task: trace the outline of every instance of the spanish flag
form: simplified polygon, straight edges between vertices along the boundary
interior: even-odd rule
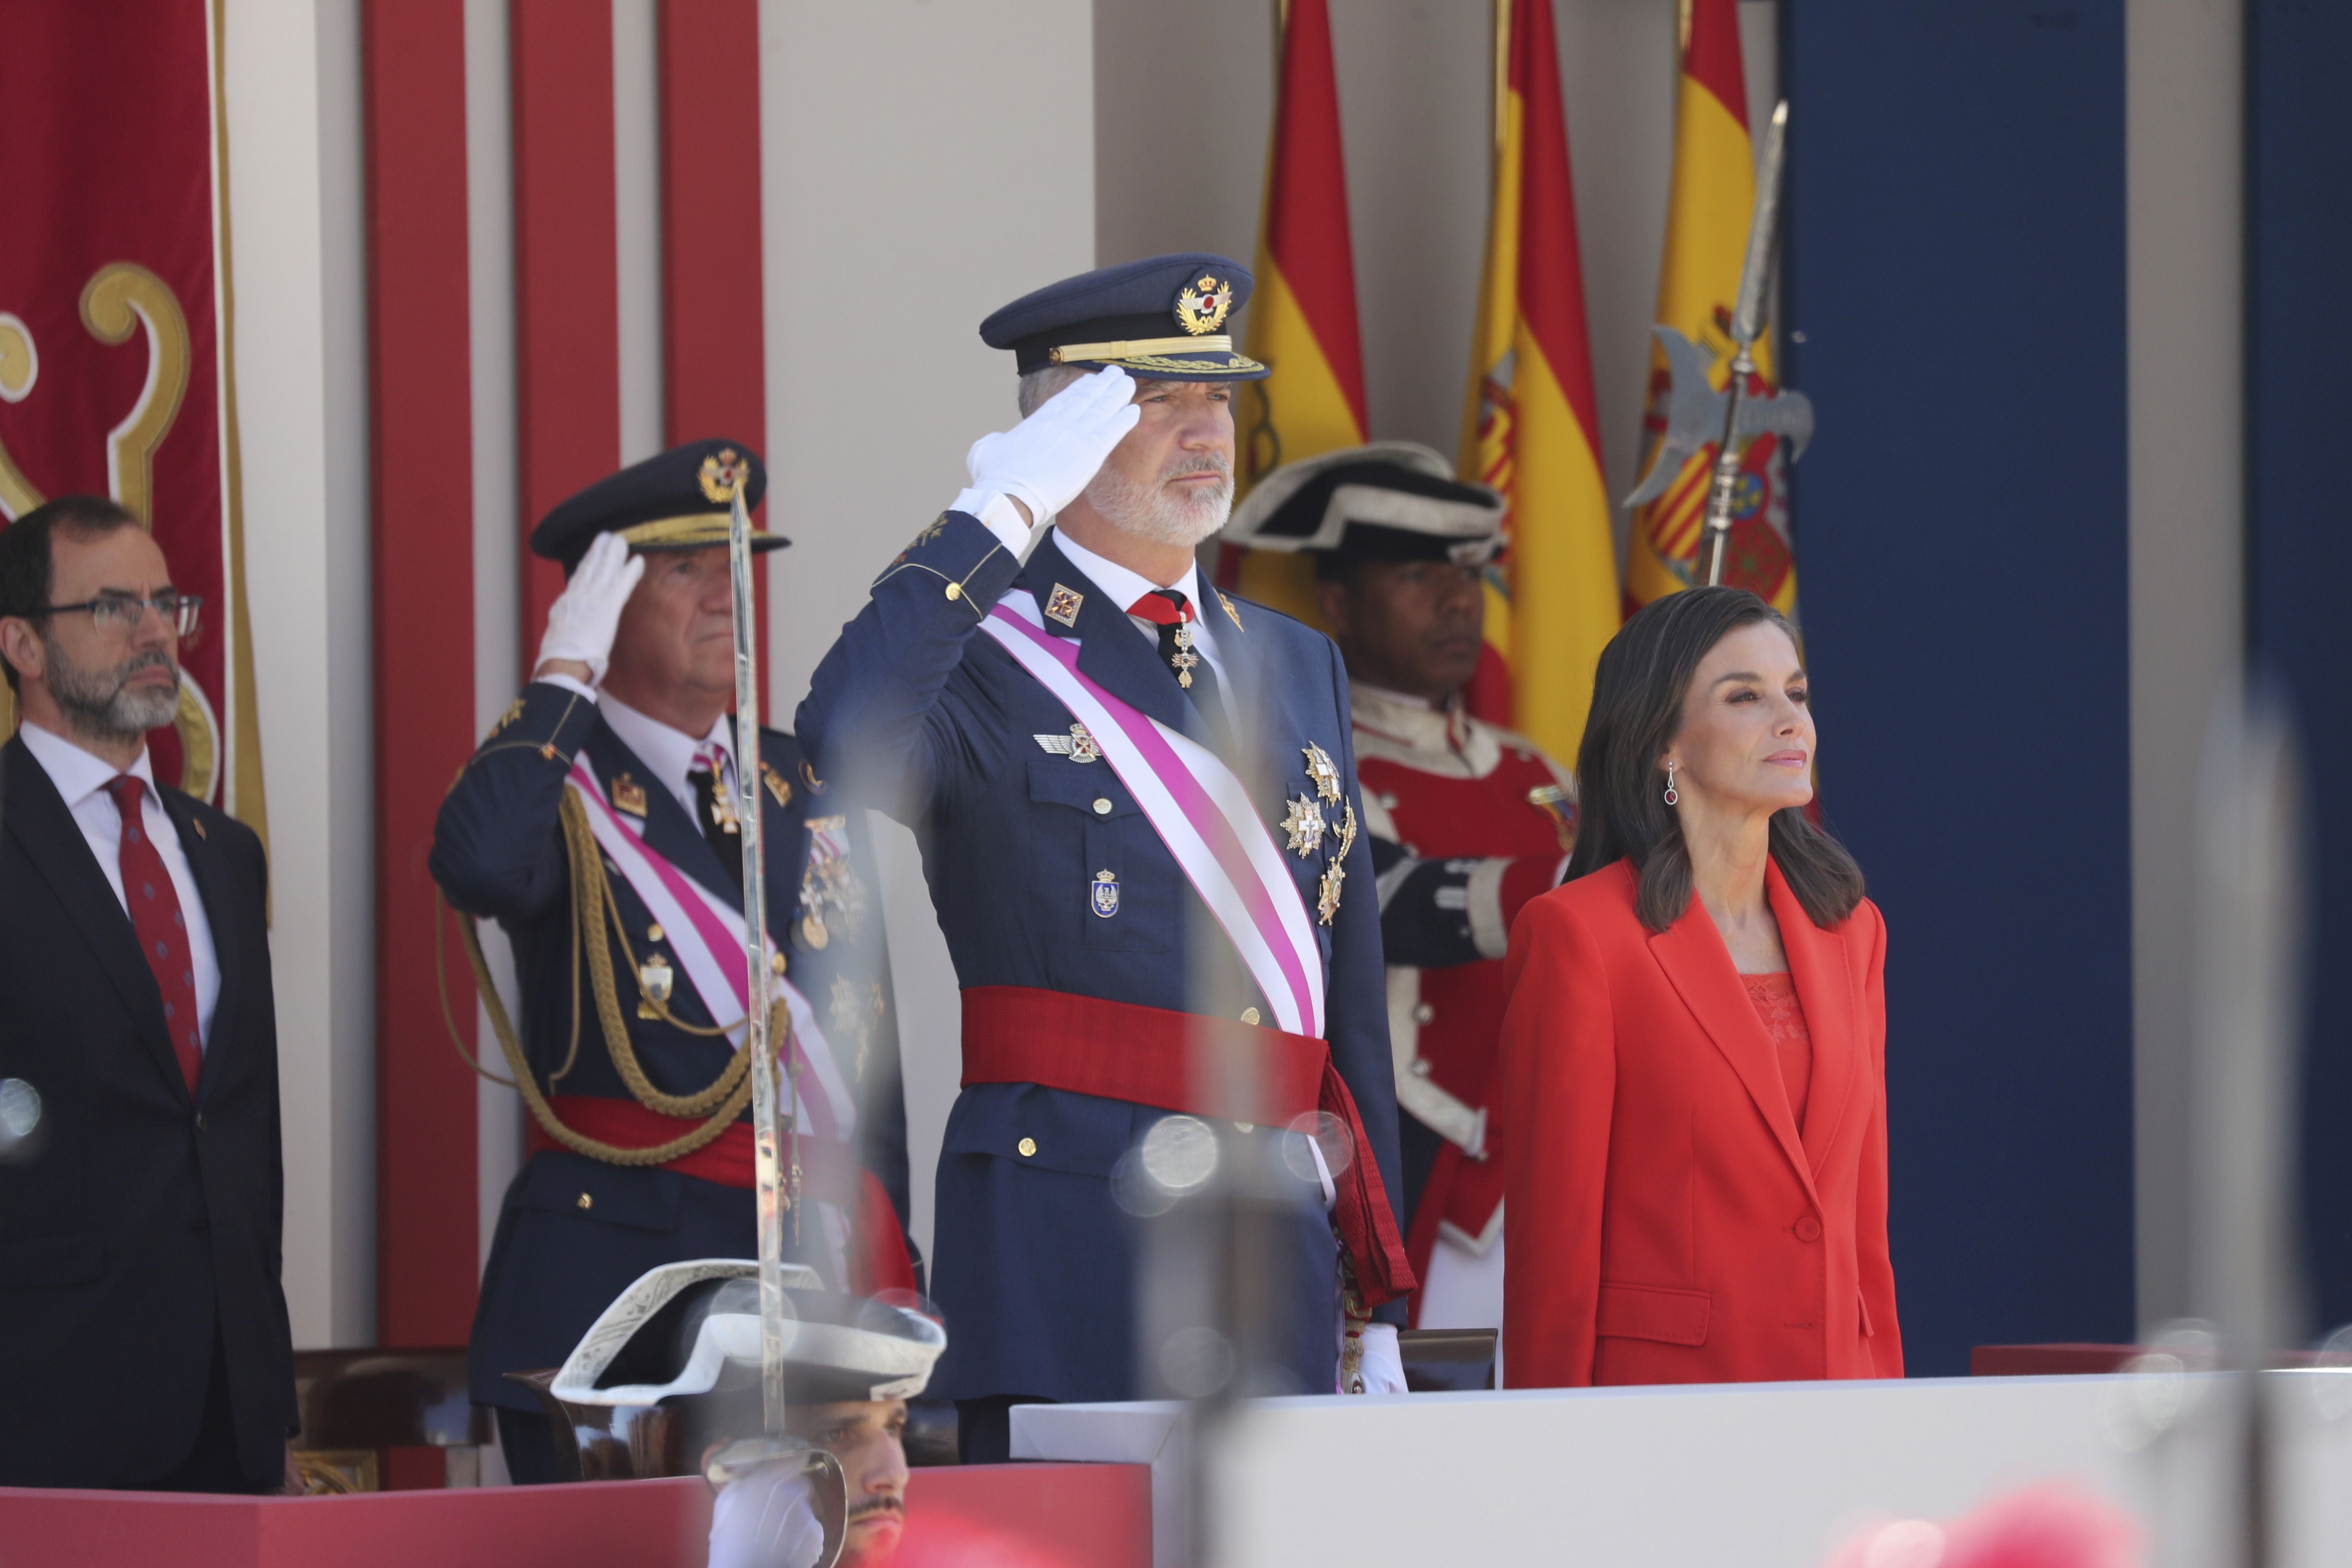
[[[1689,0],[1666,234],[1656,319],[1715,355],[1714,385],[1725,385],[1734,348],[1728,335],[1755,201],[1755,172],[1735,0]],[[1786,613],[1793,609],[1797,586],[1789,546],[1785,467],[1778,437],[1756,437],[1744,455],[1725,562],[1725,583],[1748,587]],[[1692,584],[1717,445],[1710,442],[1691,456],[1663,494],[1636,510],[1631,533],[1625,593],[1629,609]],[[1652,447],[1664,433],[1671,377],[1664,352],[1654,345],[1647,423]],[[1769,333],[1752,348],[1758,369],[1750,392],[1767,393],[1777,387]]]
[[[1601,473],[1569,150],[1549,0],[1509,0],[1498,91],[1493,205],[1465,406],[1460,465],[1464,478],[1491,485],[1506,496],[1510,542],[1505,572],[1490,575],[1486,633],[1489,645],[1508,664],[1510,723],[1555,757],[1574,757],[1588,711],[1597,656],[1621,623],[1613,521]]]
[[[1282,27],[1276,100],[1246,342],[1247,354],[1271,367],[1268,377],[1244,385],[1240,492],[1283,464],[1366,441],[1365,397],[1336,76],[1327,0],[1287,0]],[[1310,554],[1249,551],[1239,564],[1236,584],[1244,595],[1318,626]]]

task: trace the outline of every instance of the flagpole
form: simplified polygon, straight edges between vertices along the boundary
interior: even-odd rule
[[[1737,437],[1749,380],[1756,369],[1752,348],[1762,329],[1764,290],[1770,268],[1789,105],[1784,99],[1775,108],[1758,169],[1756,200],[1731,329],[1735,351],[1729,370],[1723,424],[1710,490],[1699,557],[1699,581],[1709,586],[1721,585],[1742,455]]]

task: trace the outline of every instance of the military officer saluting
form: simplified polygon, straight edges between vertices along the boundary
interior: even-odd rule
[[[1233,350],[1226,322],[1251,288],[1248,272],[1218,256],[1180,254],[1104,269],[1043,289],[989,317],[982,340],[1015,353],[1024,422],[972,447],[970,487],[891,563],[818,669],[795,724],[819,761],[926,836],[926,872],[963,993],[963,1082],[939,1163],[934,1290],[954,1331],[934,1391],[961,1404],[966,1458],[1003,1457],[1010,1403],[1129,1398],[1135,1389],[1131,1238],[1111,1184],[1116,1163],[1169,1111],[1203,1111],[1187,1078],[1187,1043],[1206,1016],[1246,1036],[1259,1063],[1305,1089],[1271,1108],[1285,1118],[1322,1109],[1354,1126],[1354,1152],[1327,1196],[1307,1182],[1277,1294],[1288,1383],[1302,1392],[1402,1385],[1392,1336],[1410,1282],[1391,1199],[1398,1167],[1371,865],[1360,837],[1343,669],[1330,641],[1289,618],[1214,592],[1201,580],[1192,552],[1226,521],[1232,491],[1232,384],[1265,370]],[[1350,1336],[1335,1331],[1335,1268],[1375,1321]]]
[[[1412,1321],[1423,1328],[1502,1327],[1502,1161],[1487,1109],[1505,998],[1500,978],[1510,923],[1525,902],[1558,883],[1574,838],[1573,775],[1522,737],[1469,717],[1459,696],[1482,646],[1483,569],[1499,545],[1504,504],[1489,488],[1458,482],[1439,453],[1395,441],[1327,453],[1278,469],[1255,489],[1224,532],[1231,543],[1314,555],[1319,607],[1347,660],[1367,838],[1377,877],[1405,1181],[1409,1257],[1421,1281]]]
[[[518,1480],[551,1479],[554,1447],[535,1395],[503,1374],[557,1365],[605,1306],[648,1268],[676,1260],[757,1254],[744,1016],[746,990],[737,768],[757,766],[777,999],[772,1027],[791,1088],[798,1191],[786,1247],[835,1289],[865,1292],[915,1284],[900,1216],[907,1212],[904,1115],[880,910],[863,878],[859,817],[835,801],[790,734],[767,730],[754,763],[734,755],[732,619],[727,530],[737,486],[755,507],[765,487],[761,463],[743,444],[708,440],[672,449],[602,480],[554,508],[532,532],[532,549],[566,568],[530,683],[475,753],[441,807],[429,868],[451,905],[467,915],[495,919],[511,940],[521,995],[520,1039],[486,984],[496,1027],[530,1111],[531,1156],[506,1194],[470,1342],[473,1400],[497,1407],[509,1463]],[[755,531],[755,549],[781,548],[785,539]]]

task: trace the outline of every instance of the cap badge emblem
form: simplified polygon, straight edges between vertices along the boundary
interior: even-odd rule
[[[1045,607],[1045,613],[1048,617],[1068,627],[1074,627],[1083,602],[1084,595],[1057,583],[1054,586]]]
[[[1286,833],[1288,848],[1302,858],[1307,858],[1320,843],[1327,826],[1318,804],[1303,796],[1288,799],[1286,816],[1281,825]]]
[[[1229,284],[1213,276],[1203,275],[1179,293],[1174,307],[1175,315],[1187,332],[1196,336],[1213,332],[1223,324],[1233,306],[1233,293]]]
[[[733,500],[749,476],[749,462],[732,447],[724,447],[717,453],[705,458],[698,477],[700,488],[708,500],[714,504],[725,504]]]
[[[1091,886],[1091,903],[1094,913],[1098,917],[1108,919],[1116,916],[1119,906],[1119,885],[1114,872],[1108,869],[1097,871]]]

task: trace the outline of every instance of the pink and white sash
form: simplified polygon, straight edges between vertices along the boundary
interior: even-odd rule
[[[566,785],[581,794],[596,841],[660,926],[683,971],[714,1021],[735,1020],[725,1037],[740,1048],[748,1005],[748,982],[744,965],[745,925],[742,914],[683,873],[642,840],[641,830],[628,826],[610,804],[582,753],[574,757]],[[772,973],[771,985],[788,1008],[801,1064],[799,1110],[802,1130],[815,1136],[845,1141],[855,1135],[856,1102],[803,994],[781,973]],[[777,949],[771,935],[765,945],[772,963]]]
[[[1319,1038],[1325,1032],[1324,975],[1314,925],[1287,864],[1241,781],[1216,754],[1107,690],[1078,670],[1078,640],[1050,636],[1033,595],[1014,592],[995,605],[980,628],[997,641],[1086,727],[1193,888],[1227,933],[1285,1031]]]

